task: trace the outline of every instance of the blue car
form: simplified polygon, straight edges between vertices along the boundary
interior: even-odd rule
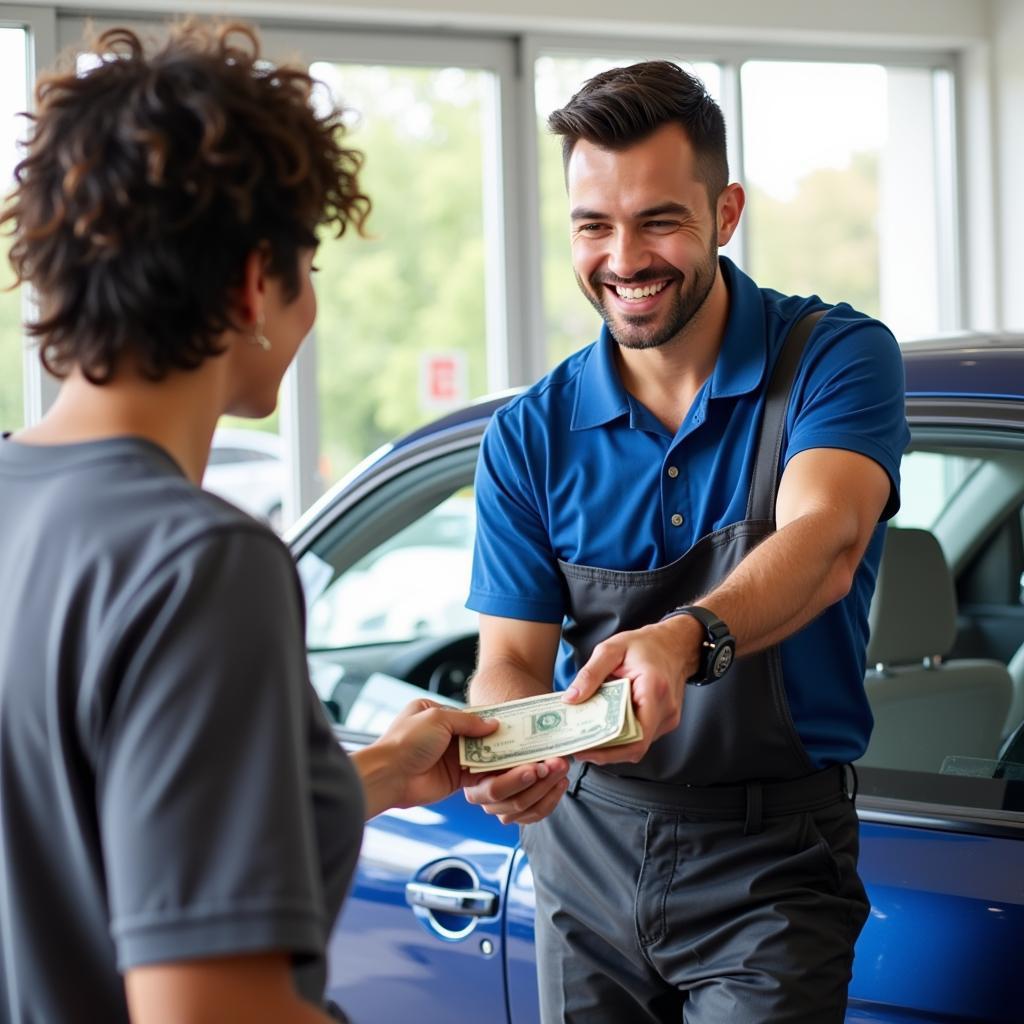
[[[872,743],[858,767],[862,844],[860,870],[871,900],[871,914],[858,943],[847,1023],[992,1022],[1024,1021],[1024,337],[976,337],[908,345],[904,351],[913,442],[903,461],[903,507],[888,532],[871,621],[866,685],[876,722]],[[310,672],[346,746],[371,741],[408,699],[426,692],[441,702],[459,703],[476,658],[476,617],[465,610],[474,534],[473,474],[479,442],[490,416],[508,395],[479,403],[411,434],[371,458],[322,500],[292,531],[290,541],[306,591]],[[360,1024],[538,1021],[533,935],[534,891],[531,871],[514,826],[503,826],[458,795],[433,806],[385,813],[368,823],[357,878],[329,946],[329,994]]]

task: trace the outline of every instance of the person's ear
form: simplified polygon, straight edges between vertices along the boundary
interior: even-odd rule
[[[263,322],[267,280],[267,253],[261,248],[256,248],[249,252],[244,262],[242,280],[235,296],[235,320],[243,328],[249,329]]]
[[[745,203],[745,194],[742,186],[737,183],[731,183],[724,188],[718,198],[716,206],[717,243],[719,247],[725,246],[731,239],[737,228]]]

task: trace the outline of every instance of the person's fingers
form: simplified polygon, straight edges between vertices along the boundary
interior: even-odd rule
[[[466,786],[465,793],[467,801],[484,807],[488,813],[499,816],[517,815],[534,805],[565,777],[568,770],[568,761],[563,758],[554,758],[547,762],[520,766],[503,773],[490,775],[475,785]]]
[[[498,719],[482,717],[478,715],[458,709],[443,709],[439,709],[438,718],[449,728],[452,734],[456,736],[479,737],[487,735],[495,731],[500,723]]]
[[[571,703],[579,703],[591,697],[609,677],[621,666],[627,645],[617,637],[612,637],[597,646],[584,666],[580,669],[572,683],[564,693],[563,699]]]
[[[466,788],[466,798],[470,803],[483,805],[490,804],[499,804],[526,790],[536,782],[538,777],[543,778],[549,774],[549,769],[538,764],[532,763],[515,767],[502,772],[491,772],[484,774],[476,774],[472,777],[478,781]]]
[[[534,804],[514,817],[509,816],[505,818],[499,817],[505,824],[530,824],[538,822],[549,815],[554,809],[568,788],[569,782],[568,778],[562,777],[551,787],[547,794]]]
[[[486,806],[486,810],[500,820],[504,824],[525,823],[545,817],[557,802],[565,788],[566,779],[564,775],[556,776],[549,775],[532,786],[527,790],[500,804]]]
[[[579,760],[597,765],[613,764],[623,762],[635,763],[641,760],[650,747],[650,741],[643,739],[632,743],[610,748],[598,748],[578,753],[574,756]]]
[[[440,706],[426,698],[418,698],[410,701],[398,712],[393,721],[409,718],[431,708]]]
[[[685,685],[679,681],[673,682],[666,674],[652,671],[641,676],[635,681],[633,689],[634,711],[645,737],[652,743],[657,739],[676,728],[680,720]]]

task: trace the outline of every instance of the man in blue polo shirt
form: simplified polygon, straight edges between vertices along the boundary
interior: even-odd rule
[[[855,942],[868,908],[856,870],[858,833],[844,767],[863,753],[873,724],[863,688],[867,619],[886,521],[898,508],[898,462],[908,440],[899,349],[886,327],[848,307],[762,289],[717,252],[736,230],[745,194],[728,180],[723,117],[699,81],[668,62],[649,62],[595,76],[548,124],[562,139],[571,212],[572,259],[579,286],[606,322],[601,336],[495,414],[484,440],[477,477],[478,534],[469,606],[481,613],[480,656],[470,698],[483,705],[563,688],[567,702],[586,699],[608,677],[628,677],[643,738],[627,746],[524,766],[483,777],[466,795],[505,822],[520,822],[536,885],[538,964],[544,1022],[841,1023]]]

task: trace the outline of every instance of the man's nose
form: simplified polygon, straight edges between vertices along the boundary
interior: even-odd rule
[[[635,231],[616,231],[610,240],[607,261],[607,270],[621,279],[629,279],[651,265],[651,254],[644,244],[642,239]]]

